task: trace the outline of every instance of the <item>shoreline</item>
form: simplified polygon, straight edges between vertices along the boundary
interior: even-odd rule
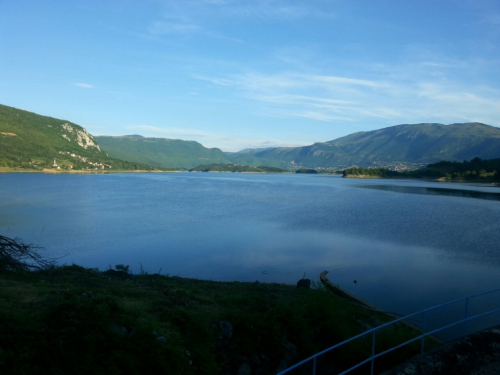
[[[165,171],[163,170],[54,170],[46,168],[42,170],[17,169],[5,168],[0,168],[0,173],[33,173],[56,174],[100,174],[123,173],[176,173],[181,172],[178,170]]]
[[[341,178],[364,179],[374,179],[397,180],[421,180],[435,182],[439,182],[462,183],[472,183],[485,184],[489,184],[497,186],[500,186],[500,183],[493,180],[466,180],[462,179],[460,180],[446,179],[446,177],[432,178],[407,177],[400,176],[394,177],[387,176],[385,177],[380,176],[362,175],[346,175]]]
[[[0,167],[0,174],[5,173],[33,173],[56,174],[102,174],[125,173],[178,173],[182,172],[197,173],[230,173],[253,174],[297,174],[293,172],[248,172],[226,171],[206,171],[172,170],[56,170],[45,168],[42,170],[15,168]],[[490,180],[486,181],[482,180],[449,180],[444,177],[440,177],[436,179],[412,177],[388,177],[365,175],[346,175],[341,178],[362,179],[373,179],[396,180],[421,180],[433,182],[469,183],[473,183],[489,185],[500,187],[500,183]]]
[[[16,169],[4,169],[0,168],[0,173],[34,173],[57,174],[100,174],[123,173],[178,173],[182,172],[197,173],[231,173],[254,174],[295,174],[292,172],[252,172],[215,171],[192,171],[184,170],[186,171],[176,170],[56,170],[45,168],[42,170]]]
[[[396,313],[394,313],[385,311],[354,295],[345,290],[339,286],[331,282],[325,275],[330,271],[324,271],[320,273],[320,280],[323,285],[334,294],[343,298],[350,302],[358,304],[372,311],[383,314],[392,319],[398,319],[404,316]],[[409,322],[403,320],[399,323],[403,324],[412,329],[414,329],[423,334],[423,329]],[[436,342],[435,343],[441,345],[445,342],[434,335],[427,336]]]

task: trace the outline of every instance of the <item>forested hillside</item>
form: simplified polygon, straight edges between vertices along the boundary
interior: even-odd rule
[[[68,121],[40,115],[30,112],[6,106],[0,104],[0,167],[17,168],[36,170],[47,168],[62,170],[109,170],[124,169],[128,170],[143,169],[152,169],[152,167],[142,163],[134,162],[126,162],[110,158],[100,147],[96,139],[80,126]]]
[[[446,125],[432,123],[428,124],[399,125],[373,131],[356,133],[327,142],[319,142],[309,146],[290,148],[274,148],[246,150],[232,155],[235,161],[260,158],[275,162],[284,167],[305,168],[346,168],[351,166],[376,167],[385,167],[397,165],[404,165],[413,169],[443,160],[458,161],[469,160],[476,157],[484,159],[500,158],[500,128],[478,123],[466,123]]]
[[[104,151],[112,157],[124,160],[141,162],[160,167],[181,168],[189,169],[197,166],[201,164],[222,163],[228,163],[232,160],[224,152],[217,148],[206,148],[199,143],[194,141],[187,141],[175,139],[157,138],[152,138],[135,135],[133,136],[95,136]]]

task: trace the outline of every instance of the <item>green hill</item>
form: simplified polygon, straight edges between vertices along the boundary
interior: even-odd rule
[[[68,121],[40,115],[14,108],[0,105],[0,168],[20,168],[40,170],[44,168],[75,169],[127,169],[178,168],[191,169],[201,165],[221,164],[233,164],[257,167],[266,166],[284,168],[288,170],[307,169],[340,169],[355,166],[384,168],[400,166],[404,168],[417,169],[443,160],[458,162],[475,158],[488,159],[500,158],[500,128],[478,123],[465,123],[446,125],[431,123],[394,126],[372,131],[355,133],[327,142],[318,142],[308,146],[255,149],[248,149],[238,152],[226,153],[217,148],[206,148],[198,142],[163,138],[148,138],[137,135],[115,136],[92,136],[84,128]]]
[[[202,164],[221,164],[230,163],[231,161],[227,154],[217,148],[206,148],[197,142],[162,138],[148,138],[135,135],[130,136],[97,136],[95,137],[103,149],[112,157],[124,160],[141,162],[161,167],[180,168],[192,168]]]
[[[110,158],[100,147],[96,139],[82,127],[68,121],[40,115],[11,107],[0,105],[0,167],[17,168],[40,170],[45,168],[69,170],[94,169],[151,169],[151,166],[139,163],[128,163]]]
[[[399,125],[373,131],[356,133],[328,142],[321,142],[308,146],[292,148],[273,148],[250,150],[246,150],[232,155],[235,162],[251,158],[261,158],[267,161],[271,160],[283,167],[330,168],[343,168],[355,165],[366,166],[387,166],[399,163],[410,165],[421,166],[443,160],[460,161],[477,157],[484,159],[491,159],[500,157],[500,129],[495,127],[479,123],[466,123],[446,125],[432,123],[428,124]]]
[[[289,158],[285,158],[275,157],[272,152],[268,158],[265,151],[270,150],[276,150],[276,148],[266,148],[264,149],[247,149],[237,152],[228,152],[226,153],[230,159],[234,163],[246,165],[250,165],[258,167],[265,166],[269,166],[287,169],[294,166],[290,164]]]

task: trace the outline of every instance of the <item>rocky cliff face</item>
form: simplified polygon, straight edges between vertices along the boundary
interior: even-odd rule
[[[63,132],[62,136],[70,142],[74,141],[81,147],[85,149],[90,149],[94,148],[101,152],[101,150],[94,137],[87,132],[86,129],[69,124],[71,123],[66,123],[61,125],[62,131]]]

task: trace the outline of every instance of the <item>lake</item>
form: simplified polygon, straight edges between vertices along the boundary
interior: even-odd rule
[[[63,257],[57,262],[106,269],[117,264],[129,265],[133,272],[141,271],[212,280],[274,282],[294,284],[305,275],[316,282],[321,271],[328,270],[330,280],[380,308],[405,314],[452,299],[500,287],[500,188],[491,185],[444,183],[415,180],[347,179],[330,175],[187,173],[134,173],[83,175],[70,174],[0,173],[0,234],[45,247],[46,256]]]

